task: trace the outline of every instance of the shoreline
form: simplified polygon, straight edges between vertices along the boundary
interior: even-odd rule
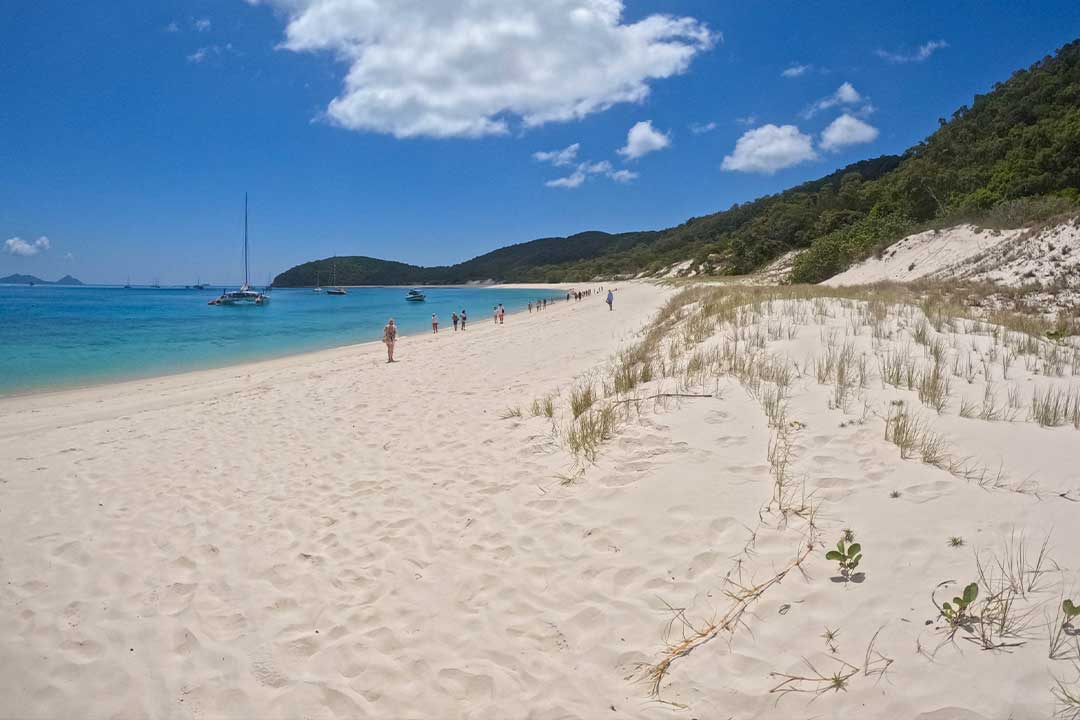
[[[238,361],[149,374],[103,379],[98,381],[63,383],[38,388],[7,393],[0,392],[0,413],[5,402],[27,398],[88,390],[105,387],[150,382],[155,380],[242,368],[246,366],[278,362],[369,345],[382,345],[381,340],[370,340],[314,349],[288,351],[259,358],[249,358]],[[424,286],[429,287],[472,289],[503,289],[516,290],[525,289],[565,291],[572,288],[573,284],[500,284],[481,287],[464,285],[450,286]],[[417,332],[409,334],[399,332],[399,339],[426,335],[431,333]],[[120,286],[85,286],[64,286],[74,288],[85,288],[116,289]],[[506,312],[509,318],[523,313],[528,314],[527,309]],[[341,286],[360,288],[413,287],[409,286]],[[558,299],[554,306],[559,307],[566,299]],[[305,288],[280,288],[291,290],[302,290]],[[160,288],[162,289],[185,289],[181,288]],[[454,332],[450,323],[449,331]]]

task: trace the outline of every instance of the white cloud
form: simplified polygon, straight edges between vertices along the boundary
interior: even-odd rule
[[[212,26],[211,20],[208,18],[200,18],[193,21],[193,27],[199,32],[206,32],[210,30]]]
[[[736,123],[747,126],[752,126],[757,124],[758,120],[755,115],[749,115],[744,117],[737,117],[735,120]]]
[[[171,21],[164,29],[165,32],[173,33],[177,33],[180,31],[180,27],[176,21]]]
[[[341,94],[327,105],[326,119],[342,127],[406,137],[475,137],[507,133],[516,118],[528,127],[583,118],[619,103],[640,102],[650,94],[649,82],[685,72],[693,58],[723,38],[693,18],[654,14],[632,23],[623,23],[623,0],[446,0],[248,0],[273,6],[288,17],[283,47],[293,51],[330,51],[349,67]]]
[[[913,53],[906,54],[889,52],[882,49],[877,50],[876,54],[880,57],[892,63],[903,63],[922,62],[930,58],[936,50],[949,47],[947,42],[943,40],[930,41],[921,46]]]
[[[572,189],[579,187],[592,175],[601,175],[620,183],[626,183],[638,177],[638,174],[625,170],[615,171],[609,161],[604,160],[595,162],[586,161],[578,164],[573,172],[569,175],[545,182],[546,187]]]
[[[6,240],[4,246],[5,251],[13,255],[28,257],[36,255],[40,252],[51,248],[50,240],[46,236],[42,236],[31,243],[26,241],[21,238],[16,236]]]
[[[549,162],[556,167],[569,165],[575,161],[580,147],[580,143],[575,143],[561,150],[549,151],[541,151],[533,153],[533,158],[538,161],[545,162]]]
[[[782,71],[781,76],[787,78],[794,78],[802,76],[812,68],[812,65],[797,64],[789,67]]]
[[[670,145],[670,137],[666,134],[654,129],[650,121],[643,121],[635,124],[628,132],[626,145],[617,152],[624,157],[631,160],[639,158],[649,153],[664,149]]]
[[[851,145],[868,143],[877,139],[879,132],[877,128],[849,114],[845,113],[836,119],[822,132],[820,147],[826,150],[833,151]]]
[[[187,57],[188,62],[198,64],[210,59],[218,57],[225,53],[230,53],[235,55],[236,53],[231,43],[223,45],[213,45],[199,48]]]
[[[745,132],[737,141],[734,151],[723,159],[722,168],[729,171],[754,172],[769,174],[817,158],[811,137],[801,132],[798,127],[791,125],[779,126],[768,124]]]
[[[546,187],[572,189],[581,186],[584,182],[586,178],[586,174],[579,168],[572,173],[571,175],[545,182]]]
[[[707,123],[694,123],[689,126],[689,128],[693,134],[705,134],[714,131],[717,127],[717,122],[709,122]]]
[[[859,103],[863,98],[853,86],[849,82],[845,82],[832,94],[819,100],[802,112],[803,117],[809,118],[822,111],[833,107],[845,105],[853,105]]]
[[[75,260],[75,256],[71,252],[67,252],[64,256],[64,259],[68,261],[73,261]]]

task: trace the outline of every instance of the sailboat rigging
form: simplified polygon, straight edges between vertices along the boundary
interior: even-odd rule
[[[209,302],[210,305],[265,305],[269,303],[269,297],[265,294],[251,289],[249,282],[248,220],[248,196],[245,192],[244,203],[244,282],[241,288],[236,291],[225,292],[218,298]]]
[[[331,287],[325,290],[327,295],[346,295],[347,293],[345,289],[336,285],[337,280],[336,271],[336,256],[334,257],[332,268],[332,278]]]

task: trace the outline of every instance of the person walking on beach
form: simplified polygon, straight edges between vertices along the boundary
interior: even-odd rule
[[[462,309],[460,318],[461,322],[461,330],[465,329],[467,318],[466,310]]]
[[[432,316],[431,321],[433,332],[433,334],[437,334],[438,330],[438,320],[437,315],[433,313]]]
[[[533,309],[533,303],[530,301],[528,304],[528,309],[530,314],[532,313]]]
[[[614,301],[613,291],[609,290],[606,298],[606,302],[609,306],[609,311],[613,309],[613,299]]]
[[[383,341],[387,348],[388,356],[388,363],[394,362],[394,351],[397,335],[397,330],[394,319],[390,318],[384,329]]]
[[[505,310],[503,304],[500,303],[498,307],[498,315],[500,324],[504,324],[505,316]]]
[[[452,312],[452,320],[453,326],[455,333],[458,329],[459,317],[456,312]]]
[[[498,306],[499,305],[494,305],[493,308],[493,320],[494,324],[498,324],[499,317]]]

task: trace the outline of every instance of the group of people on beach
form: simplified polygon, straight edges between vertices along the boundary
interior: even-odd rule
[[[394,318],[390,318],[384,328],[382,341],[387,346],[388,363],[394,362],[394,350],[398,335],[398,331]],[[451,317],[455,333],[459,328],[464,332],[467,321],[467,312],[463,308],[460,313],[452,312]],[[505,309],[502,303],[493,306],[493,319],[495,324],[505,324]],[[571,291],[567,293],[566,300],[574,299],[578,301],[593,294],[593,289],[582,291]],[[534,309],[538,312],[548,307],[549,299],[541,299],[534,302],[528,302],[528,309],[531,314]],[[439,327],[439,319],[436,313],[432,313],[431,324],[433,334],[437,334]],[[609,305],[609,310],[613,309],[613,292],[609,288],[605,302]],[[603,292],[602,285],[597,292]]]
[[[452,312],[451,319],[455,333],[459,328],[464,331],[467,321],[467,314],[465,309],[462,309],[460,315],[456,312]],[[431,322],[433,334],[437,334],[438,332],[439,322],[437,314],[433,313],[431,317]],[[391,318],[391,323],[394,321]]]

